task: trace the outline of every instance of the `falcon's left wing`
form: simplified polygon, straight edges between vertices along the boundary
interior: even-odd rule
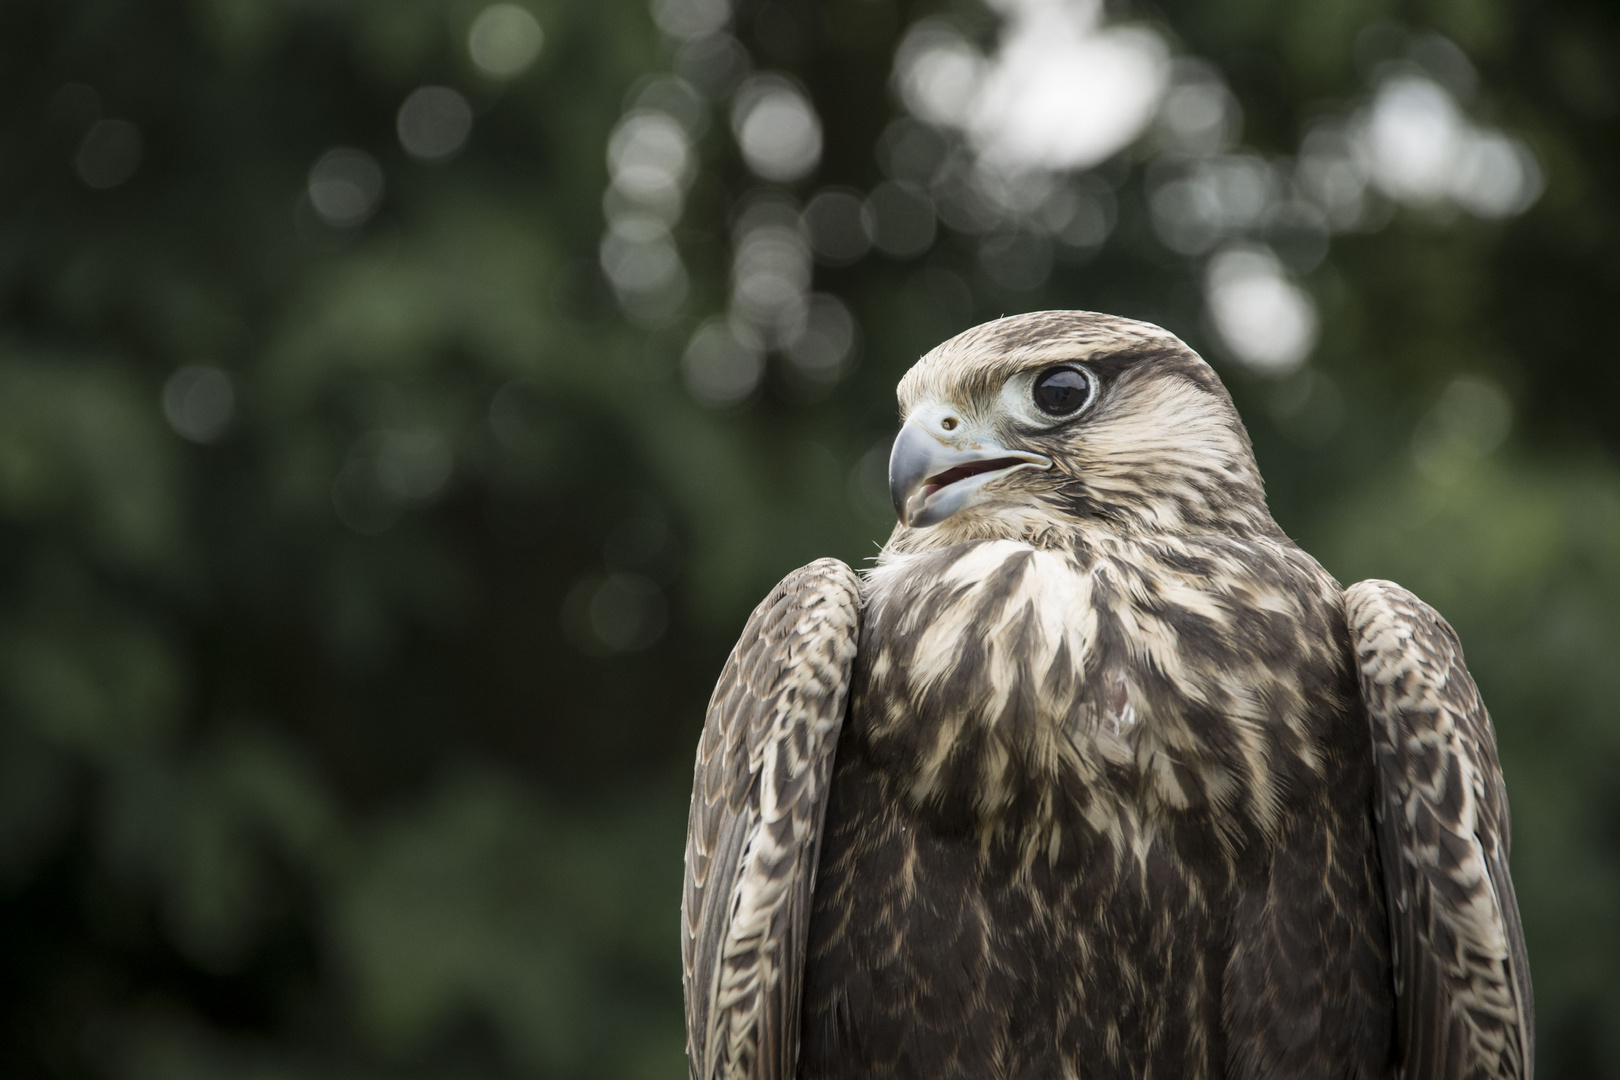
[[[824,558],[788,575],[756,609],[724,668],[711,700],[697,758],[687,844],[682,936],[689,1067],[693,1080],[792,1080],[797,1060],[800,1008],[811,895],[834,750],[844,716],[857,639],[860,593],[857,575],[840,561]]]
[[[1348,619],[1372,732],[1377,778],[1376,811],[1393,943],[1399,1075],[1416,1080],[1528,1080],[1533,1074],[1533,1011],[1527,955],[1508,865],[1509,815],[1492,726],[1452,628],[1417,597],[1393,583],[1373,580],[1351,586],[1345,593]]]

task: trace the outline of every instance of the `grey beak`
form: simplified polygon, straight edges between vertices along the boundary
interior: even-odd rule
[[[978,439],[967,446],[945,441],[914,422],[905,423],[893,446],[889,467],[890,494],[899,520],[908,527],[926,527],[945,520],[969,504],[981,488],[994,479],[1019,468],[1051,468],[1051,460],[1039,454],[1009,449],[992,440]]]

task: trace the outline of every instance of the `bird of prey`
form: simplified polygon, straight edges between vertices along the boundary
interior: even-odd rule
[[[898,385],[903,420],[889,468],[899,525],[867,574],[826,558],[788,575],[753,613],[714,690],[698,753],[686,853],[683,942],[689,1062],[693,1080],[1200,1078],[1530,1078],[1533,1066],[1531,982],[1508,864],[1509,816],[1491,723],[1449,624],[1410,592],[1383,580],[1342,587],[1273,523],[1245,428],[1213,369],[1176,337],[1153,325],[1082,311],[1010,316],[967,331],[923,356]]]

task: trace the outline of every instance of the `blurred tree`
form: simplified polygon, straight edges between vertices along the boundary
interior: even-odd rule
[[[0,10],[0,303],[0,894],[5,1006],[0,1069],[14,1076],[680,1076],[683,1068],[675,917],[690,755],[711,681],[749,607],[785,570],[823,554],[865,560],[891,524],[883,477],[896,377],[927,347],[970,324],[1012,310],[1084,306],[1152,320],[1180,333],[1219,365],[1253,431],[1279,519],[1343,577],[1394,576],[1453,618],[1496,715],[1517,820],[1516,868],[1537,982],[1544,1077],[1620,1075],[1620,804],[1608,779],[1620,763],[1620,408],[1615,320],[1620,23],[1599,3],[1220,1],[1105,10],[1090,3],[713,0],[559,3],[19,0]]]

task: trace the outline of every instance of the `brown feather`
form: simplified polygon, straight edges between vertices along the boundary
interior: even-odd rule
[[[1409,1077],[1528,1078],[1533,1075],[1533,1009],[1527,955],[1508,866],[1509,814],[1491,721],[1463,659],[1454,630],[1411,592],[1389,582],[1368,580],[1347,589],[1347,605],[1373,737],[1378,776],[1378,823],[1395,945],[1395,986],[1401,1066]]]
[[[844,714],[859,613],[859,580],[844,563],[825,558],[789,575],[754,611],[715,688],[698,752],[689,822],[683,902],[683,953],[689,1061],[693,1080],[789,1080],[796,1064],[806,928],[831,761]]]
[[[1049,312],[986,323],[934,349],[900,383],[902,410],[945,409],[1009,449],[1053,464],[1005,474],[936,526],[897,529],[864,583],[830,560],[791,575],[756,612],[719,682],[698,756],[685,897],[689,1048],[698,1080],[917,1078],[1528,1078],[1532,1053],[1528,971],[1507,869],[1507,813],[1490,725],[1448,627],[1407,593],[1378,582],[1343,590],[1271,521],[1246,431],[1212,369],[1161,328],[1085,312]],[[1098,389],[1083,415],[1050,425],[1006,405],[1003,392],[1052,364],[1086,365]]]

